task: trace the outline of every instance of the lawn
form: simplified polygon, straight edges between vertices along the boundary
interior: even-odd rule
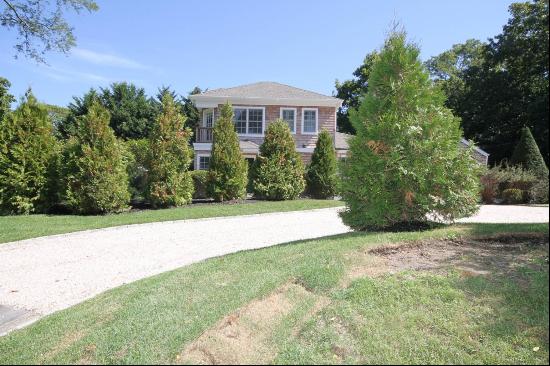
[[[81,304],[51,315],[32,325],[0,339],[0,363],[170,363],[385,363],[548,363],[548,224],[488,225],[454,225],[426,232],[404,233],[355,233],[299,242],[219,257],[113,289]],[[498,237],[485,241],[477,237],[514,232],[516,237]]]
[[[137,211],[118,214],[89,216],[67,215],[34,215],[12,216],[0,216],[0,243],[48,235],[60,234],[82,230],[102,228],[123,225],[175,220],[230,216],[302,210],[336,207],[344,205],[341,201],[326,200],[300,199],[291,201],[265,201],[250,203],[226,204],[196,204],[178,208],[166,209]]]

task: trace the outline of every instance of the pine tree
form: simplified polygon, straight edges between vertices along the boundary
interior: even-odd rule
[[[231,105],[227,103],[220,109],[220,116],[215,124],[213,132],[213,139],[208,178],[208,195],[218,201],[224,201],[244,198],[246,195],[246,191],[248,172],[248,165],[240,150],[239,139],[233,123],[233,111]]]
[[[52,125],[45,107],[39,104],[29,89],[19,107],[12,113],[8,113],[0,122],[0,211],[4,213],[27,214],[39,210],[45,199],[44,190],[47,180],[49,163],[55,153],[56,140],[53,136]]]
[[[109,127],[110,113],[96,101],[90,107],[86,115],[77,118],[76,134],[67,141],[62,158],[64,187],[64,196],[69,206],[76,212],[84,214],[100,214],[124,211],[127,207],[130,197],[128,189],[128,178],[122,144],[116,140],[113,130]]]
[[[149,160],[148,182],[146,196],[153,207],[180,206],[191,202],[193,191],[193,183],[189,169],[192,157],[192,152],[189,146],[191,131],[184,127],[185,117],[179,112],[173,99],[169,94],[165,94],[162,99],[162,111],[156,120],[149,138],[150,154]]]
[[[324,199],[332,197],[336,194],[337,176],[337,168],[336,153],[333,144],[332,137],[328,131],[322,130],[318,138],[306,176],[308,193],[315,198],[320,198]]]
[[[351,120],[358,134],[350,139],[350,154],[342,169],[342,195],[347,207],[342,214],[343,221],[353,228],[359,230],[422,226],[426,224],[428,214],[443,220],[453,220],[476,212],[479,190],[478,167],[469,150],[458,148],[461,137],[460,122],[444,104],[443,93],[434,86],[419,58],[420,51],[417,46],[406,42],[405,32],[392,32],[374,63],[369,80],[369,88],[358,109],[351,111]]]
[[[269,124],[265,136],[264,141],[260,147],[259,155],[254,164],[253,169],[253,187],[254,193],[258,198],[272,200],[281,200],[296,199],[303,191],[305,187],[304,170],[302,161],[296,150],[295,143],[290,131],[288,124],[283,120],[278,120]]]
[[[520,166],[524,169],[530,171],[540,179],[548,179],[548,174],[549,172],[538,146],[529,128],[528,127],[524,127],[521,132],[520,140],[516,146],[511,159],[511,164],[514,165]]]

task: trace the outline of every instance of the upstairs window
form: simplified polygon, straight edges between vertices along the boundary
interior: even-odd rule
[[[295,133],[296,119],[296,109],[294,108],[281,108],[280,118],[287,122],[292,133]]]
[[[213,127],[214,115],[214,110],[212,109],[206,109],[208,110],[204,110],[203,121],[203,126],[209,128]]]
[[[318,110],[313,108],[302,108],[302,134],[316,134],[318,129]]]
[[[264,108],[256,108],[234,107],[234,120],[235,128],[237,133],[243,135],[262,135],[264,132]]]

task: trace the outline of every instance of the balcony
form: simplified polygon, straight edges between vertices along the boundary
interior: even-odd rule
[[[212,141],[213,132],[213,128],[211,127],[197,127],[195,131],[195,141],[198,143],[211,143]]]

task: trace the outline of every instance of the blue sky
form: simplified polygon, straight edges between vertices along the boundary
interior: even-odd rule
[[[507,9],[512,0],[473,0],[451,1],[440,0],[338,1],[247,1],[165,0],[153,1],[121,0],[113,1],[99,0],[100,11],[92,14],[68,15],[69,20],[74,27],[78,45],[69,55],[47,54],[48,66],[39,64],[21,57],[15,61],[13,47],[15,34],[3,28],[0,32],[0,75],[12,81],[11,93],[20,96],[31,86],[38,99],[52,104],[67,105],[74,95],[80,96],[91,87],[106,86],[115,81],[129,81],[145,88],[149,94],[154,94],[159,86],[169,85],[181,94],[186,94],[196,85],[206,88],[228,87],[258,81],[276,81],[330,95],[334,89],[334,80],[346,80],[369,52],[380,47],[392,21],[397,19],[406,29],[410,38],[420,45],[424,60],[470,38],[485,40],[499,33],[509,17]]]

